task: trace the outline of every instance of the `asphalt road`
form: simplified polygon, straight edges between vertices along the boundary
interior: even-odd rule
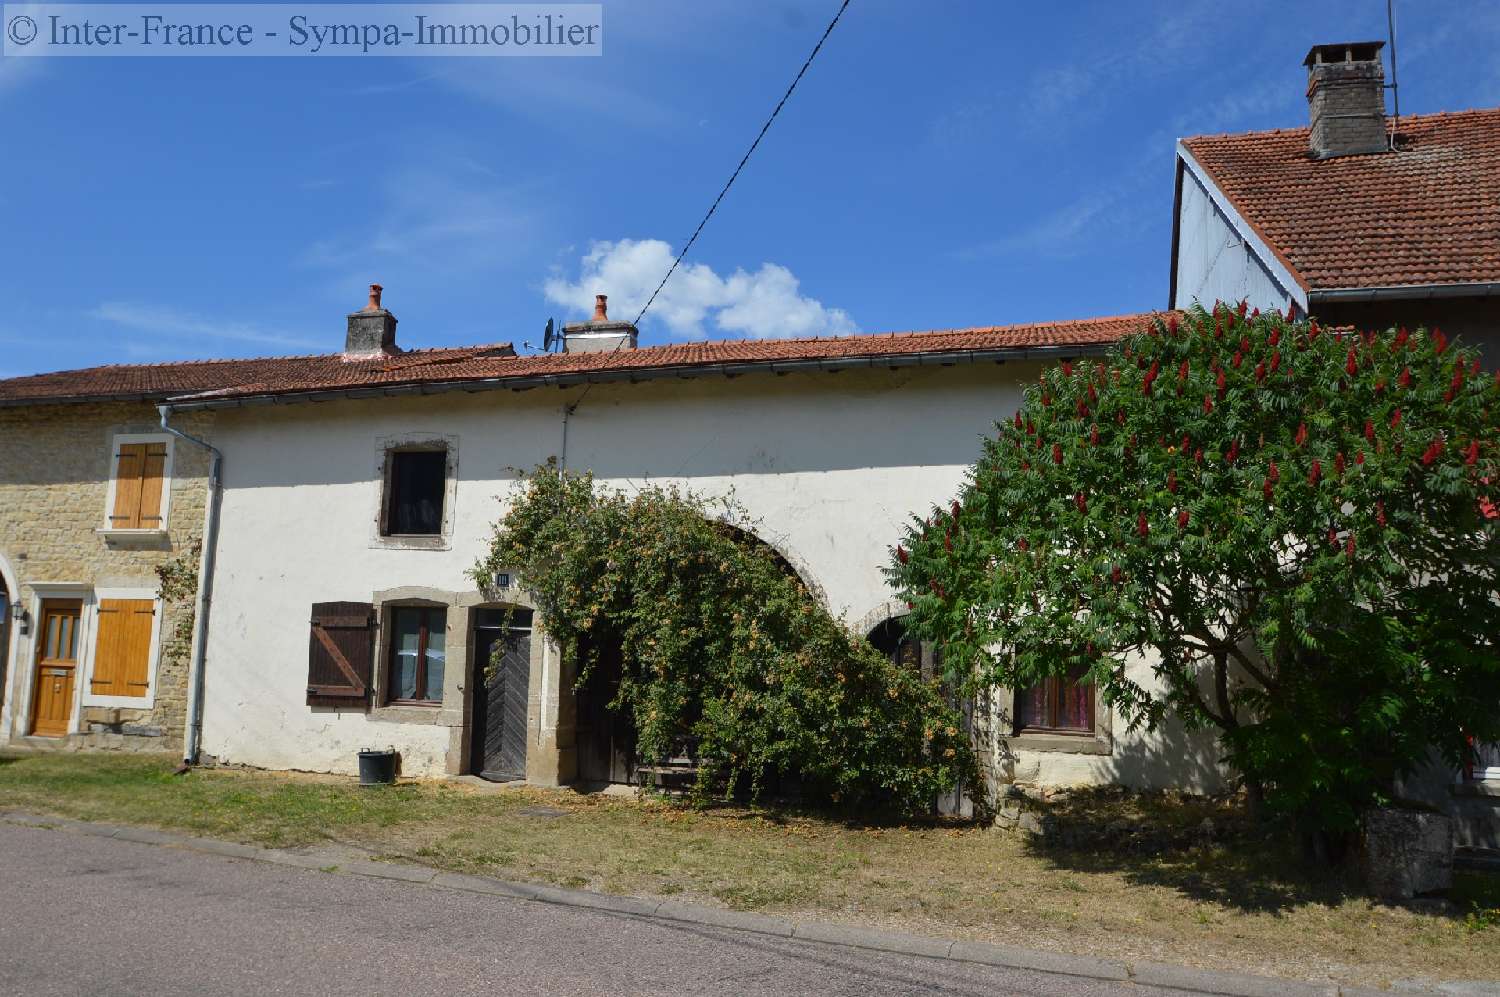
[[[574,994],[853,995],[1162,994],[1184,993],[849,948],[267,864],[39,828],[0,824],[0,994],[48,995],[305,994],[351,995]]]

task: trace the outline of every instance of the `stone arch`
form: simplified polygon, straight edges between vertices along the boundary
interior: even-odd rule
[[[904,664],[928,677],[932,675],[936,662],[934,650],[931,644],[908,637],[905,631],[904,619],[910,612],[903,601],[892,599],[884,602],[867,613],[854,626],[855,635],[867,641],[896,664]]]
[[[745,525],[720,518],[719,525],[743,543],[764,548],[769,552],[786,574],[798,580],[806,591],[823,607],[828,608],[826,592],[818,582],[809,565],[801,558],[776,539],[771,539]]]

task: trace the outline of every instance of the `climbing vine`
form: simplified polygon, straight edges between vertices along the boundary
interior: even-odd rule
[[[648,486],[630,494],[598,487],[589,474],[569,474],[548,463],[525,477],[472,575],[484,587],[499,570],[516,573],[540,612],[538,624],[580,667],[580,688],[607,657],[618,661],[622,680],[610,707],[634,721],[639,758],[649,762],[688,753],[699,762],[697,793],[730,796],[743,788],[757,795],[776,780],[794,779],[812,801],[914,814],[929,811],[937,796],[961,782],[977,786],[975,759],[958,715],[948,704],[941,686],[891,662],[835,620],[769,550],[725,523],[744,517],[733,502],[711,502],[674,488]]]
[[[202,541],[198,538],[177,555],[157,566],[155,570],[159,581],[159,592],[164,603],[169,606],[187,605],[185,611],[179,613],[173,631],[173,640],[177,647],[176,652],[191,641],[195,620],[195,601],[197,592],[199,564],[202,551]]]

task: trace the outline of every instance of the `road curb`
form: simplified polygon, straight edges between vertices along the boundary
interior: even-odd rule
[[[440,871],[426,866],[324,856],[291,850],[271,849],[129,825],[117,825],[46,816],[20,811],[0,811],[0,821],[162,847],[169,847],[313,871],[399,881],[417,885],[696,925],[903,955],[1234,997],[1354,997],[1368,990],[1146,962],[1132,963],[973,941],[940,939],[820,921],[796,921],[771,915],[734,911],[679,901],[657,901]]]

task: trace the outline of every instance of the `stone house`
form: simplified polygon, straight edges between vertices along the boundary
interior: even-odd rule
[[[731,341],[638,348],[633,326],[610,320],[602,297],[593,321],[565,328],[563,353],[519,357],[507,344],[403,351],[395,320],[374,286],[369,305],[347,316],[341,350],[318,356],[99,369],[0,381],[0,418],[11,419],[0,453],[0,576],[25,619],[10,634],[2,738],[33,738],[37,669],[58,666],[37,619],[68,619],[62,599],[77,603],[78,681],[65,731],[73,744],[144,726],[191,732],[182,749],[193,757],[199,725],[183,715],[183,701],[201,704],[201,750],[217,760],[275,768],[352,772],[359,749],[395,747],[407,775],[478,775],[548,784],[629,780],[630,734],[606,708],[609,676],[576,690],[571,665],[542,637],[522,579],[503,573],[481,587],[468,578],[519,472],[551,458],[625,490],[649,479],[712,496],[732,494],[750,518],[734,526],[770,549],[835,615],[895,658],[930,670],[933,650],[908,639],[880,570],[908,517],[952,496],[996,419],[1013,410],[1044,364],[1102,352],[1148,316],[824,339]],[[1222,298],[1304,313],[1343,308],[1334,320],[1390,325],[1413,308],[1486,345],[1495,333],[1500,239],[1500,110],[1402,119],[1391,151],[1379,88],[1378,45],[1318,46],[1309,56],[1309,128],[1182,140],[1179,147],[1170,304]],[[1087,689],[1056,683],[1034,690],[1001,690],[976,707],[975,734],[994,782],[1103,783],[1210,790],[1226,784],[1211,736],[1127,731]],[[176,660],[149,679],[169,717],[85,699],[80,684],[95,677],[103,600],[150,592],[155,569],[214,525],[211,613],[199,614],[201,699]],[[118,467],[159,458],[171,513],[159,546],[116,551],[102,517],[118,514]],[[176,437],[155,441],[159,418],[209,441],[223,454],[223,491],[209,503],[203,450]],[[1463,787],[1466,799],[1500,799],[1500,756],[1462,777],[1436,772],[1430,785]],[[492,683],[480,665],[498,646],[508,665]],[[1481,810],[1475,834],[1496,834],[1493,812]],[[75,443],[90,438],[110,441],[87,459]],[[1145,660],[1130,663],[1139,682],[1154,682]],[[161,442],[166,454],[116,447]],[[51,419],[56,443],[34,446]]]
[[[57,375],[13,379],[0,385],[0,677],[0,744],[38,748],[181,751],[187,712],[187,676],[194,616],[195,576],[206,507],[209,460],[206,451],[163,430],[149,396],[214,382],[196,378],[154,384],[130,383],[106,371],[86,379]],[[164,567],[189,580],[185,592],[164,592],[158,572]],[[197,415],[180,424],[188,433],[207,433],[212,415]]]

